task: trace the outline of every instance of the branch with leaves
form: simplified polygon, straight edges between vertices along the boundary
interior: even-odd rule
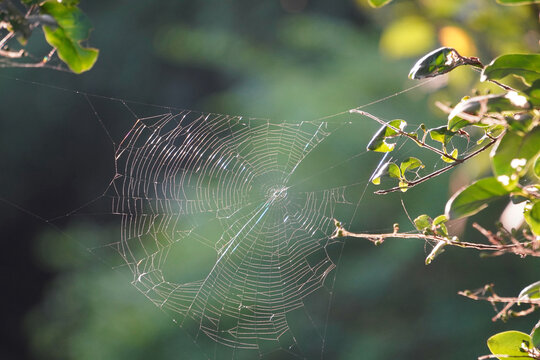
[[[485,67],[478,58],[463,57],[454,49],[445,47],[433,51],[421,58],[413,67],[409,75],[411,79],[422,79],[447,73],[460,66],[470,66],[481,71],[480,80],[494,83],[501,89],[501,93],[465,97],[453,106],[440,103],[436,105],[447,114],[446,124],[428,130],[423,123],[417,130],[409,131],[405,120],[397,119],[386,122],[371,114],[355,108],[349,112],[367,117],[382,125],[366,147],[370,151],[389,153],[396,150],[395,138],[402,138],[434,154],[448,164],[441,168],[426,174],[424,162],[418,157],[409,157],[400,162],[393,160],[383,163],[371,177],[373,184],[380,185],[382,177],[397,181],[398,185],[374,192],[380,194],[407,190],[434,178],[473,158],[491,148],[490,157],[493,176],[479,179],[455,192],[446,203],[444,214],[433,219],[424,213],[414,219],[415,233],[400,233],[396,223],[392,233],[371,234],[350,232],[336,219],[333,238],[342,237],[364,238],[378,245],[384,242],[386,238],[419,239],[434,245],[425,260],[426,265],[431,263],[448,245],[488,252],[495,256],[512,253],[522,257],[540,257],[540,54],[509,54],[500,56]],[[489,244],[460,241],[457,236],[449,234],[445,223],[450,220],[469,217],[478,213],[495,201],[505,198],[514,204],[521,204],[523,221],[518,229],[506,229],[501,224],[495,233],[474,222],[473,227],[483,235]],[[529,334],[513,331],[496,334],[487,341],[492,354],[480,358],[502,358],[540,359],[540,321]],[[489,296],[479,292],[463,291],[459,293],[471,299],[505,304],[493,319],[530,315],[540,307],[540,281],[524,288],[518,297],[500,297],[493,292]],[[464,155],[460,155],[457,147],[451,148],[453,138],[464,138],[469,145],[473,134],[479,132],[483,135],[476,141],[476,148]],[[518,89],[504,83],[512,76],[522,82]],[[512,310],[516,305],[527,304],[527,309],[519,311]]]
[[[50,0],[21,0],[16,5],[10,0],[0,0],[0,67],[45,67],[55,53],[74,73],[81,73],[92,68],[97,59],[99,51],[94,48],[81,45],[88,39],[91,29],[90,21],[78,7],[78,0],[66,0],[62,1]],[[27,42],[34,30],[40,27],[42,28],[46,42],[51,46],[50,51],[41,57],[30,54],[26,49]]]

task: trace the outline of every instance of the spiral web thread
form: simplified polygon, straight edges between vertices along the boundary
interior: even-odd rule
[[[117,175],[113,182],[113,212],[122,216],[121,239],[115,246],[133,274],[133,284],[155,304],[171,315],[182,327],[193,330],[195,339],[204,336],[232,348],[258,350],[261,354],[265,349],[282,348],[295,353],[296,340],[289,330],[287,314],[304,306],[304,298],[324,286],[325,280],[336,264],[326,252],[334,228],[334,209],[337,204],[351,204],[345,199],[345,186],[303,191],[301,182],[293,182],[295,171],[309,153],[339,126],[324,122],[279,123],[264,119],[245,119],[241,117],[183,111],[138,120],[119,146],[116,153]],[[194,244],[215,251],[215,262],[203,278],[186,282],[176,281],[166,274],[171,250],[183,244]]]

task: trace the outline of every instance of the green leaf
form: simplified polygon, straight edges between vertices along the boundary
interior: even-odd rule
[[[540,298],[540,281],[537,281],[523,288],[518,297],[519,300],[532,299],[536,299]]]
[[[534,173],[539,179],[540,177],[540,156],[538,156],[535,161],[534,163],[533,170],[534,168]]]
[[[540,321],[539,321],[532,331],[531,334],[532,345],[536,348],[540,350]]]
[[[441,159],[444,161],[448,163],[452,163],[456,161],[454,160],[443,155],[442,154]],[[455,148],[450,155],[455,159],[457,159],[458,154],[458,150],[459,149]]]
[[[401,179],[401,173],[399,167],[394,163],[389,163],[388,170],[388,175],[391,177]]]
[[[537,236],[540,236],[540,201],[537,200],[535,203],[529,203],[525,206],[524,215],[525,220],[530,227],[532,232]]]
[[[385,125],[379,129],[370,141],[367,146],[367,150],[381,152],[389,152],[393,150],[396,144],[386,142],[387,138],[395,137],[399,133],[391,128]],[[399,119],[389,121],[388,125],[392,126],[398,129],[403,130],[406,125],[406,121]]]
[[[369,5],[375,8],[378,8],[383,6],[391,2],[393,0],[368,0]]]
[[[527,334],[517,331],[507,331],[496,334],[487,340],[487,344],[493,355],[506,355],[496,358],[500,359],[507,359],[509,356],[513,359],[531,359],[523,348],[530,349],[531,337]]]
[[[431,228],[432,223],[432,219],[427,215],[423,214],[414,219],[414,224],[416,228],[420,231],[423,231],[427,229]]]
[[[476,214],[488,206],[488,203],[510,193],[496,178],[491,177],[478,180],[470,185],[459,190],[448,200],[445,209],[445,215],[449,218],[455,219]]]
[[[55,2],[45,2],[41,7],[42,12],[51,15],[56,21],[58,25],[55,29],[48,26],[43,26],[45,37],[48,43],[52,46],[57,49],[58,56],[66,63],[73,72],[80,73],[89,70],[93,66],[97,59],[99,51],[93,48],[86,48],[81,46],[81,42],[89,37],[91,26],[87,17],[74,5]]]
[[[520,77],[529,87],[534,81],[540,79],[540,54],[506,54],[495,59],[483,69],[481,76],[481,81],[492,80],[499,80],[507,76],[512,75]]]
[[[529,96],[529,101],[536,107],[540,106],[540,80],[535,80],[530,87],[524,90],[522,91]]]
[[[443,214],[436,217],[433,221],[433,225],[438,225],[443,224],[448,221],[448,217],[447,216]]]
[[[446,146],[450,140],[456,133],[456,132],[449,130],[448,130],[447,126],[443,126],[435,128],[429,130],[430,137],[435,141],[437,141],[441,143]]]
[[[527,133],[523,135],[519,132],[509,130],[500,141],[493,149],[490,154],[494,176],[510,176],[515,173],[522,173],[531,159],[535,158],[540,151],[540,126],[537,126]]]
[[[495,0],[500,4],[510,6],[525,5],[529,4],[540,3],[540,0]]]
[[[395,163],[389,162],[382,164],[378,169],[372,176],[372,183],[376,185],[380,185],[381,177],[386,176],[388,176],[396,178],[401,178],[401,174],[399,168]]]
[[[438,76],[448,72],[459,66],[466,64],[474,64],[474,60],[462,57],[455,49],[447,47],[442,47],[427,54],[416,62],[410,71],[409,78],[414,79],[420,79]],[[479,61],[478,63],[475,65],[479,65]]]
[[[406,171],[409,171],[418,168],[423,168],[424,166],[422,162],[422,161],[417,158],[413,157],[409,157],[400,164],[400,169],[402,174],[404,175]]]
[[[457,116],[454,117],[449,119],[447,127],[450,131],[456,131],[469,125],[474,124],[473,122],[463,119]]]

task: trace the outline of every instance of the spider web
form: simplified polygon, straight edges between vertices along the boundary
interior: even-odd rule
[[[304,298],[325,285],[325,280],[336,265],[326,249],[333,241],[330,236],[335,228],[334,221],[336,204],[352,204],[346,197],[346,185],[320,189],[308,189],[295,175],[308,155],[335,130],[343,126],[322,121],[294,123],[183,111],[179,113],[139,119],[118,147],[116,154],[117,174],[114,180],[113,212],[122,216],[121,239],[115,246],[133,274],[133,284],[155,304],[167,312],[184,328],[194,330],[194,339],[204,336],[232,348],[256,350],[261,354],[280,347],[301,356],[296,340],[290,332],[288,314],[304,307]],[[204,278],[184,282],[175,280],[174,248],[194,245],[209,249],[215,253],[215,261]]]
[[[184,329],[210,358],[273,358],[324,358],[328,313],[333,293],[336,267],[342,254],[343,238],[334,238],[335,218],[353,223],[365,196],[370,179],[378,166],[387,159],[373,154],[374,164],[366,170],[365,141],[350,147],[360,132],[366,132],[365,123],[348,111],[313,121],[291,122],[179,110],[137,119],[133,127],[115,148],[115,175],[108,190],[113,212],[121,217],[121,236],[119,241],[105,246],[116,250],[131,274],[133,285]],[[336,161],[335,148],[344,155]],[[475,147],[466,145],[465,154]],[[432,167],[442,167],[440,159]],[[122,99],[122,104],[135,113]]]

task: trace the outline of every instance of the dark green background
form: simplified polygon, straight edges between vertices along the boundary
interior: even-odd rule
[[[119,219],[111,214],[107,197],[101,197],[114,174],[113,149],[136,120],[125,105],[113,98],[211,112],[296,121],[310,120],[359,106],[417,84],[405,78],[415,58],[394,59],[379,49],[379,37],[385,27],[406,14],[420,14],[437,28],[450,24],[465,27],[474,38],[481,58],[486,62],[500,53],[499,42],[527,47],[528,25],[535,26],[534,12],[510,10],[489,1],[456,1],[463,10],[437,15],[430,13],[423,2],[402,1],[380,10],[370,10],[350,1],[309,1],[301,12],[286,11],[285,1],[177,1],[93,1],[80,4],[95,25],[90,44],[100,49],[100,56],[93,70],[79,76],[47,69],[0,69],[0,160],[0,214],[3,244],[2,272],[3,330],[0,359],[213,359],[213,349],[202,348],[130,285],[130,277],[120,269],[110,270],[116,260],[113,253],[96,249],[119,238]],[[491,305],[460,298],[455,292],[495,281],[500,293],[511,295],[538,278],[538,261],[508,256],[482,259],[473,251],[450,249],[429,266],[423,264],[428,249],[419,241],[389,240],[379,248],[359,239],[347,239],[341,255],[330,310],[314,311],[327,325],[324,359],[471,359],[488,352],[484,339],[503,329],[531,330],[533,319],[514,320],[509,324],[491,323]],[[404,118],[411,124],[442,124],[445,116],[432,110],[432,101],[439,96],[457,102],[471,84],[466,82],[436,94],[427,86],[365,109],[383,118]],[[410,230],[398,193],[382,198],[368,195],[361,203],[357,218],[350,228],[360,231],[389,230],[395,221]],[[441,213],[449,192],[447,175],[407,192],[403,198],[411,216]],[[321,162],[339,161],[362,152],[378,125],[368,120],[344,114],[338,121],[358,121],[357,130],[335,145]],[[380,157],[369,153],[331,175],[337,178],[367,180]],[[163,113],[165,108],[126,103],[139,116]],[[506,204],[498,203],[477,219],[485,224]],[[89,97],[97,116],[78,90],[105,97]],[[468,228],[463,236],[470,241],[484,240]],[[39,48],[41,34],[37,32],[30,45]],[[480,162],[468,170],[490,171]],[[70,213],[95,198],[94,203]],[[508,37],[496,42],[499,32]],[[463,70],[464,79],[475,77]],[[474,10],[483,12],[473,19]],[[282,358],[278,352],[269,358]]]

